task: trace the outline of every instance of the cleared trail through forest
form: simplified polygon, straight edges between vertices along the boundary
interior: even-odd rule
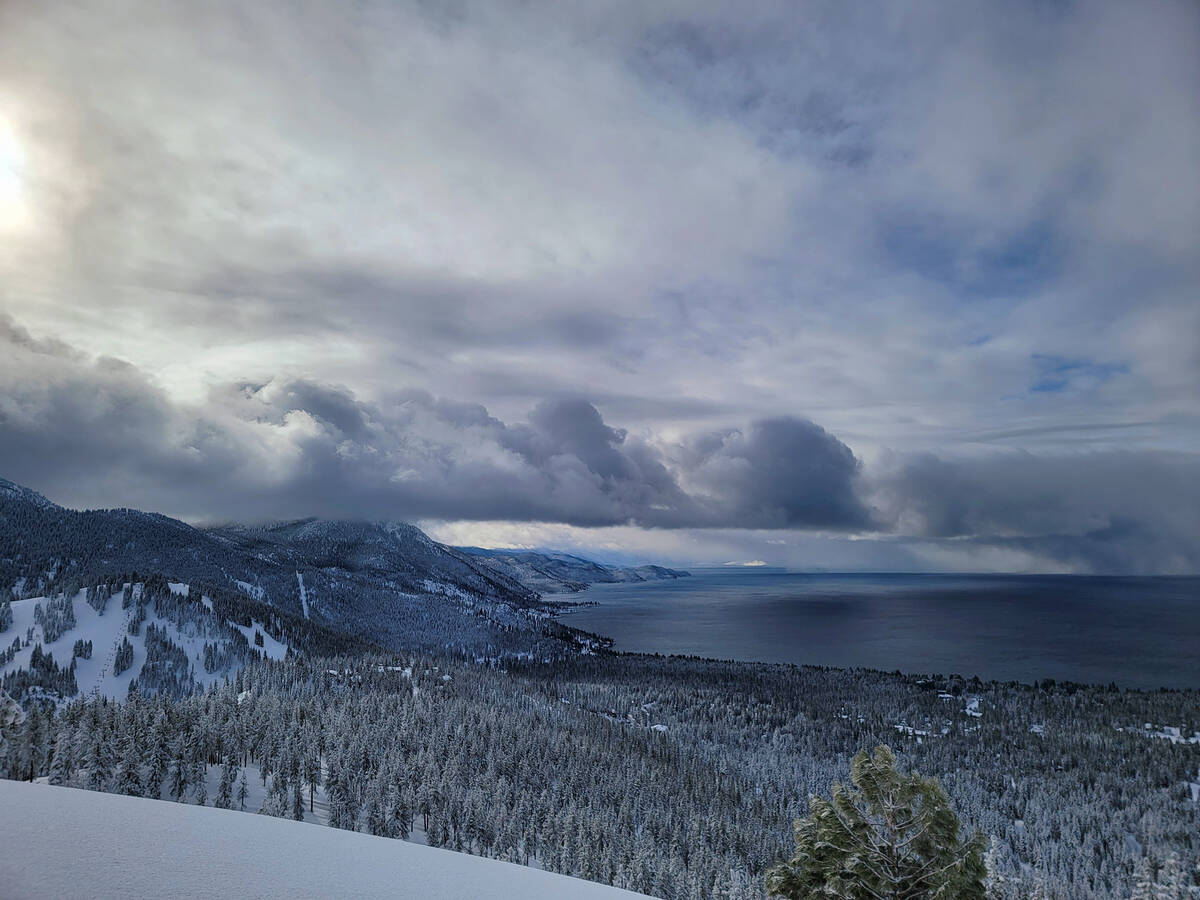
[[[115,664],[115,656],[119,651],[122,641],[128,633],[129,624],[138,606],[136,593],[127,609],[123,609],[124,617],[123,626],[119,628],[92,687],[88,693],[93,700],[99,698],[101,689],[110,669]],[[136,585],[131,589],[135,591],[140,590],[141,585]],[[110,597],[108,603],[114,598]]]
[[[310,614],[306,590],[302,574],[297,570],[296,575],[298,581],[300,598],[305,619],[310,619]]]

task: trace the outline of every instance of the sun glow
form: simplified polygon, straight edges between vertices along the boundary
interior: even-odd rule
[[[20,144],[12,127],[4,119],[0,117],[0,229],[9,230],[23,225],[27,220],[28,211],[25,200],[23,174],[25,158]]]

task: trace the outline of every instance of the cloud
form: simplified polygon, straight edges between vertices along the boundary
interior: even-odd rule
[[[361,401],[349,389],[297,378],[225,385],[198,406],[175,404],[136,367],[109,358],[92,359],[37,341],[10,325],[0,368],[0,471],[69,503],[140,505],[197,520],[237,517],[330,516],[550,521],[592,526],[632,523],[653,527],[798,527],[844,529],[867,521],[852,492],[858,464],[849,449],[809,421],[781,419],[705,436],[671,447],[607,425],[596,406],[581,398],[547,400],[532,408],[526,421],[506,424],[478,404],[452,402],[416,390],[397,392],[387,404]]]
[[[1178,570],[1194,565],[1195,526],[1164,487],[1127,499],[1100,482],[1132,483],[1200,445],[1200,222],[1197,6],[1189,1],[907,5],[902,17],[835,3],[760,2],[750,11],[727,2],[483,3],[292,4],[283,0],[195,5],[14,0],[0,5],[0,128],[18,144],[21,223],[2,235],[0,306],[30,331],[4,322],[3,462],[10,474],[71,502],[126,502],[197,517],[332,514],[653,526],[639,539],[705,548],[708,559],[776,559],[757,530],[831,533],[777,550],[846,564],[1036,566]],[[1004,511],[1020,497],[1036,511],[1049,496],[1075,512],[1054,524]]]
[[[126,2],[6,3],[0,18],[0,113],[23,148],[23,191],[36,225],[5,236],[0,303],[32,329],[138,365],[173,397],[198,402],[213,385],[298,372],[382,403],[395,383],[479,402],[509,422],[547,398],[589,397],[627,427],[682,431],[788,415],[814,418],[864,451],[886,446],[940,448],[968,433],[1042,426],[1073,417],[1152,421],[1172,440],[1193,439],[1200,376],[1195,307],[1200,211],[1192,169],[1200,150],[1194,3],[1005,6],[912,4],[903,17],[876,16],[843,4],[764,2],[751,15],[726,3],[610,3],[602,15],[573,3],[394,3],[364,6],[210,3],[203,9]],[[1126,367],[1109,379],[1074,379],[1080,390],[1035,391],[1038,357]]]
[[[297,378],[225,385],[199,405],[177,404],[133,365],[110,358],[90,358],[58,342],[37,340],[9,321],[0,334],[0,473],[72,506],[131,505],[201,521],[321,516],[473,522],[530,522],[600,530],[634,526],[644,546],[656,546],[643,529],[715,533],[701,541],[710,562],[722,547],[771,564],[850,559],[865,568],[975,565],[1091,572],[1190,572],[1200,570],[1200,455],[1165,451],[1086,452],[1046,456],[1015,452],[956,457],[889,453],[866,467],[847,445],[810,420],[769,418],[744,427],[694,432],[678,440],[613,427],[586,398],[553,399],[536,405],[523,421],[506,423],[479,404],[451,401],[417,390],[397,391],[387,403],[361,401],[350,389]],[[769,536],[782,533],[812,535],[799,543]],[[676,557],[688,559],[683,544],[674,544]]]
[[[710,499],[718,509],[736,510],[736,519],[751,528],[798,528],[864,529],[869,526],[869,515],[856,494],[856,480],[861,465],[850,448],[811,421],[794,418],[777,418],[758,421],[747,429],[710,433],[687,441],[677,456],[687,485]],[[728,525],[727,521],[715,521],[714,525]]]
[[[1014,452],[951,460],[928,454],[885,462],[873,473],[871,498],[877,515],[891,532],[916,540],[927,539],[947,552],[977,553],[990,548],[1021,554],[1031,561],[1051,562],[1068,571],[1104,573],[1192,573],[1200,571],[1200,454],[1160,451],[1109,451],[1043,456]]]

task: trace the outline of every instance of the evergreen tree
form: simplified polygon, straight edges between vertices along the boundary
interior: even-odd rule
[[[150,731],[149,765],[145,785],[145,796],[156,799],[160,797],[162,786],[168,772],[170,758],[167,743],[167,732],[168,726],[165,714],[160,711]]]
[[[133,661],[133,647],[126,636],[120,645],[114,658],[113,667],[113,675],[119,675],[129,669]]]
[[[184,744],[183,735],[178,735],[172,743],[171,751],[171,758],[168,776],[168,788],[171,798],[178,802],[182,802],[186,796],[189,785],[190,767],[184,755]]]
[[[143,791],[140,768],[140,755],[135,741],[131,733],[126,736],[125,745],[118,771],[115,788],[116,792],[134,796],[141,796]]]
[[[92,790],[104,791],[108,789],[111,781],[109,748],[105,736],[99,732],[94,732],[85,761],[87,772],[86,786]]]
[[[202,806],[207,805],[208,796],[207,791],[207,784],[205,775],[206,771],[206,767],[202,762],[198,761],[193,764],[193,782],[195,786],[195,793],[196,803]]]
[[[61,727],[55,739],[49,765],[48,778],[49,783],[53,785],[63,785],[67,783],[74,768],[73,749],[73,737],[66,727]]]
[[[8,738],[15,733],[16,729],[24,720],[24,714],[20,706],[2,690],[0,690],[0,754],[5,752]]]
[[[291,799],[289,812],[291,818],[297,821],[303,821],[305,813],[305,805],[303,793],[303,786],[298,777],[290,782],[291,794]]]
[[[33,706],[26,718],[18,743],[16,757],[17,766],[16,777],[31,781],[42,769],[45,758],[48,737],[43,714],[38,706]]]
[[[1155,900],[1156,886],[1149,858],[1142,857],[1134,868],[1134,888],[1130,900]]]
[[[1189,896],[1186,884],[1184,871],[1178,853],[1173,851],[1168,856],[1159,875],[1159,890],[1156,900],[1185,900]]]
[[[214,807],[226,809],[232,808],[234,796],[234,785],[237,778],[237,768],[234,757],[232,754],[226,756],[222,769],[217,796],[214,802]]]
[[[288,786],[285,779],[281,774],[271,778],[270,786],[264,799],[263,808],[259,811],[266,815],[283,818],[288,816],[289,812],[288,793]]]
[[[882,745],[871,754],[861,751],[852,760],[851,790],[835,784],[831,800],[811,796],[809,817],[795,823],[796,852],[792,859],[768,872],[767,887],[771,895],[792,900],[814,897],[831,897],[869,900],[985,900],[982,838],[962,839],[959,820],[950,807],[947,796],[935,780],[898,771],[892,750]]]

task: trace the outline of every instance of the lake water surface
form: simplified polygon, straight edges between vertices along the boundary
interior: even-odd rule
[[[618,650],[698,655],[715,658],[949,674],[1029,682],[1047,678],[1145,688],[1200,687],[1200,578],[1165,578],[1049,576],[821,574],[700,572],[688,578],[628,585],[595,585],[578,598],[600,603],[561,617],[564,623],[613,638]]]

